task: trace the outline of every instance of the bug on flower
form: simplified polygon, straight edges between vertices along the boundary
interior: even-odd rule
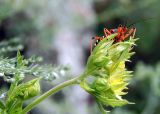
[[[104,28],[104,36],[100,37],[97,36],[93,37],[90,45],[90,52],[92,52],[92,47],[93,49],[92,45],[94,41],[94,45],[96,46],[99,42],[100,41],[105,38],[106,38],[106,40],[109,35],[117,33],[117,36],[113,39],[115,43],[123,41],[127,38],[132,35],[133,38],[135,36],[136,28],[129,28],[125,26],[122,26],[121,24],[117,27],[119,28],[111,29]]]

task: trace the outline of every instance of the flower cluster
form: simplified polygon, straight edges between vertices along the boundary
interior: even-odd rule
[[[99,42],[97,46],[94,49],[88,60],[86,69],[84,73],[85,79],[84,77],[80,84],[82,88],[95,97],[96,100],[102,107],[103,105],[115,107],[116,106],[120,106],[131,103],[124,99],[122,99],[122,95],[124,95],[128,93],[123,91],[128,88],[127,87],[129,78],[130,80],[131,75],[131,71],[127,71],[125,67],[125,62],[130,60],[128,59],[135,53],[130,51],[135,44],[136,39],[131,38],[126,41],[115,43],[114,42],[114,37],[118,34],[113,34],[107,37],[107,39],[105,38]]]

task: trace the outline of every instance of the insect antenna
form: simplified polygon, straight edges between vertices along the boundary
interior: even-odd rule
[[[124,20],[124,25],[123,23],[124,27],[127,27],[128,23],[128,20]]]
[[[133,22],[129,25],[127,27],[129,28],[134,25],[138,23],[148,21],[152,19],[155,19],[155,17],[151,17],[149,18],[139,19]]]

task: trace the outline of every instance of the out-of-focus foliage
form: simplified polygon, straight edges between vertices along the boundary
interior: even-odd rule
[[[16,58],[10,58],[12,59],[6,58],[1,57],[0,60],[0,73],[4,80],[9,82],[13,82],[17,80],[18,77],[18,82],[19,81],[24,79],[26,75],[36,76],[37,77],[41,77],[48,81],[53,81],[55,79],[60,77],[61,76],[65,76],[68,69],[67,67],[62,67],[64,66],[59,67],[55,67],[51,65],[40,65],[36,63],[42,61],[42,58],[40,57],[34,57],[36,56],[31,57],[28,59],[24,59],[23,56],[22,57],[19,51]],[[19,77],[13,76],[17,74],[19,75],[17,76]]]
[[[44,10],[46,10],[43,3],[44,2],[46,1],[42,0],[41,0],[37,2],[33,1],[27,1],[21,0],[23,1],[15,0],[1,0],[0,3],[0,27],[5,30],[3,30],[0,36],[0,38],[4,39],[5,37],[8,38],[19,37],[24,39],[24,41],[28,41],[29,40],[23,38],[29,38],[36,37],[40,39],[41,46],[49,47],[50,46],[45,44],[50,43],[52,37],[51,36],[53,33],[52,23],[46,22],[45,20],[46,16],[42,15],[41,15]]]
[[[24,47],[21,43],[21,39],[19,38],[13,38],[13,39],[6,41],[4,41],[0,42],[0,52],[1,56],[3,55],[4,57],[6,53],[6,56],[10,51],[10,53],[14,51],[22,50]]]

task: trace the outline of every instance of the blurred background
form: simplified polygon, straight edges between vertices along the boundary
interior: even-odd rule
[[[44,63],[49,63],[57,65],[66,65],[70,67],[72,75],[59,78],[52,82],[42,82],[42,93],[48,90],[57,84],[73,76],[77,76],[83,72],[87,59],[90,54],[89,43],[92,36],[99,35],[103,35],[103,28],[115,28],[120,24],[124,25],[126,22],[128,26],[137,27],[136,37],[140,38],[137,42],[137,47],[133,50],[137,53],[131,58],[131,62],[126,64],[128,69],[134,71],[134,74],[129,86],[128,94],[125,98],[137,104],[124,106],[119,108],[110,108],[111,112],[110,114],[160,114],[160,40],[160,1],[158,0],[0,0],[0,41],[11,41],[11,45],[18,46],[14,49],[11,47],[7,49],[12,51],[4,51],[3,46],[0,46],[0,52],[5,52],[1,54],[1,56],[14,57],[16,54],[16,49],[18,48],[22,49],[22,53],[27,57],[34,55],[42,56],[44,59]],[[78,86],[73,86],[64,89],[53,96],[47,99],[30,112],[32,114],[101,114],[93,98]],[[1,78],[0,83],[1,83],[0,87],[7,86]],[[11,39],[16,39],[17,44],[13,43]]]

